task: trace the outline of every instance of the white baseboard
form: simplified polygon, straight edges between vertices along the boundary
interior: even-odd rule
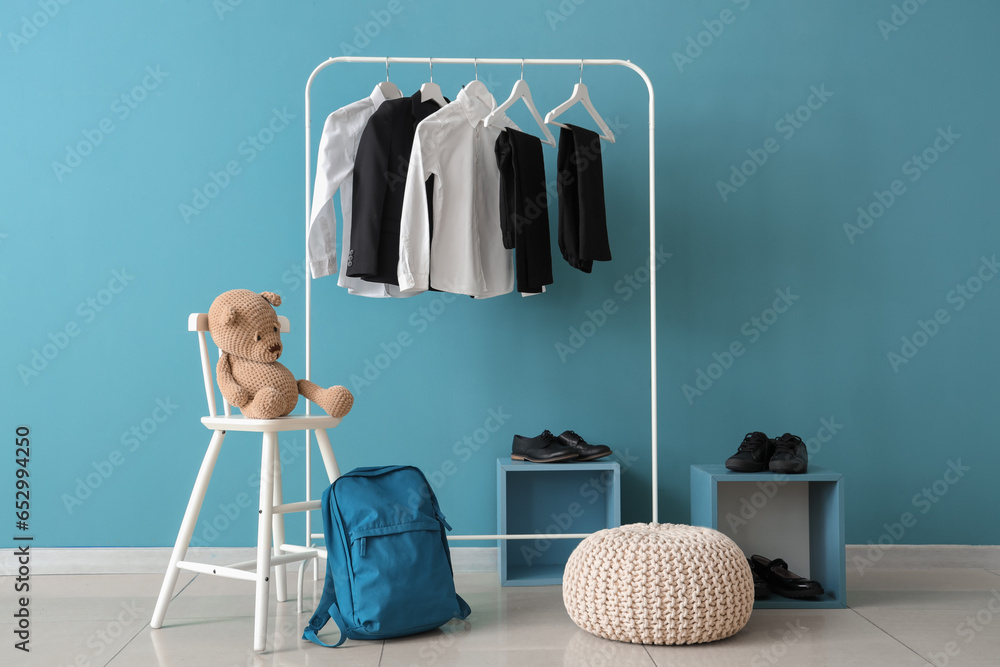
[[[30,553],[30,572],[35,575],[70,574],[158,574],[164,572],[169,561],[171,548],[100,548],[31,548]],[[891,569],[974,568],[1000,570],[1000,545],[975,546],[965,545],[892,545],[884,547],[875,547],[868,545],[847,545],[846,552],[849,569],[855,557],[865,559],[867,567]],[[482,572],[496,572],[497,547],[451,547],[454,570],[459,573]],[[194,547],[188,550],[187,558],[193,561],[223,564],[251,560],[255,557],[253,548],[230,547],[226,548]],[[0,576],[16,575],[19,566],[15,550],[4,549],[0,551]]]
[[[923,569],[946,568],[977,568],[995,570],[1000,568],[1000,545],[890,545],[886,546],[870,545],[846,545],[847,566],[849,571],[856,559],[863,559],[866,568],[871,567],[878,569]]]
[[[161,574],[166,570],[172,548],[30,548],[30,574],[37,575],[70,574]],[[497,547],[453,547],[451,551],[454,570],[458,572],[496,572]],[[253,560],[255,556],[255,549],[251,547],[231,547],[225,548],[193,547],[188,550],[186,559],[191,561],[222,564]],[[1,549],[0,554],[0,576],[17,575],[19,565],[15,549]]]

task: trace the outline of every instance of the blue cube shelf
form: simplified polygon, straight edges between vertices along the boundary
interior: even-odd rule
[[[775,595],[755,602],[754,608],[846,608],[846,568],[843,475],[811,464],[806,474],[784,475],[769,473],[739,473],[727,470],[723,464],[691,465],[691,524],[719,530],[733,539],[747,556],[758,554],[771,559],[783,558],[795,574],[818,581],[824,588],[824,595],[816,598],[795,600]]]
[[[620,467],[616,461],[541,464],[497,458],[498,490],[498,534],[551,534],[588,533],[620,525]],[[498,540],[498,570],[502,586],[561,585],[565,565],[571,552],[581,539],[534,539],[530,540]]]

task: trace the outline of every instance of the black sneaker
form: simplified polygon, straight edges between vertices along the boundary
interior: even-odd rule
[[[737,472],[762,472],[766,470],[773,451],[773,442],[763,432],[752,432],[747,434],[738,449],[737,453],[727,459],[725,465],[727,469]]]
[[[774,440],[774,452],[770,459],[769,468],[770,472],[785,474],[799,474],[807,472],[808,460],[807,447],[799,436],[787,433]]]

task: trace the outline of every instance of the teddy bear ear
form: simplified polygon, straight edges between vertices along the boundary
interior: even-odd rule
[[[259,294],[273,306],[276,307],[280,306],[282,302],[281,298],[278,294],[271,292],[264,291]]]
[[[237,309],[230,305],[225,312],[225,319],[224,323],[227,325],[233,324],[238,318],[238,313]]]

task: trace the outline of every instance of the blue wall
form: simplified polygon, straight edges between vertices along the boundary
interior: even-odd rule
[[[997,125],[1000,6],[986,1],[813,3],[743,0],[690,3],[510,0],[505,5],[398,0],[358,3],[194,2],[148,3],[9,0],[0,16],[1,145],[0,278],[10,314],[3,329],[2,429],[8,440],[18,424],[31,426],[32,532],[39,546],[164,546],[172,543],[208,434],[198,421],[205,408],[194,335],[184,330],[187,313],[206,310],[216,294],[236,287],[280,291],[293,326],[282,361],[301,376],[304,361],[303,204],[303,84],[316,63],[350,49],[364,55],[629,58],[647,70],[657,90],[657,232],[666,258],[658,282],[661,521],[688,521],[688,465],[725,460],[749,429],[811,438],[814,463],[846,473],[848,542],[876,541],[906,511],[918,519],[898,540],[905,543],[999,543],[1000,526],[982,520],[996,503],[998,280]],[[597,107],[618,132],[604,154],[613,259],[586,276],[557,261],[554,287],[543,297],[445,301],[439,294],[392,302],[351,298],[328,278],[314,282],[314,379],[355,388],[356,408],[333,434],[342,467],[409,462],[433,473],[446,514],[459,532],[491,533],[495,526],[495,459],[508,455],[511,435],[572,428],[622,454],[625,521],[649,520],[648,346],[646,92],[640,78],[624,70],[591,67],[583,72]],[[196,535],[204,545],[246,545],[254,542],[253,485],[259,450],[255,437],[229,436]],[[336,65],[319,76],[312,123],[319,128],[327,112],[368,94],[384,67]],[[574,68],[528,67],[524,73],[543,112],[565,99],[580,73]],[[609,299],[613,312],[577,352],[561,358],[556,348]],[[513,66],[480,66],[479,76],[502,100],[520,71]],[[449,97],[473,76],[472,67],[439,65],[433,74]],[[288,480],[303,476],[302,435],[282,438]],[[426,80],[426,67],[395,65],[391,77],[407,92]],[[15,473],[12,446],[0,463],[5,489]],[[405,332],[413,342],[393,357],[379,355]],[[491,411],[503,414],[500,431],[484,436]]]

